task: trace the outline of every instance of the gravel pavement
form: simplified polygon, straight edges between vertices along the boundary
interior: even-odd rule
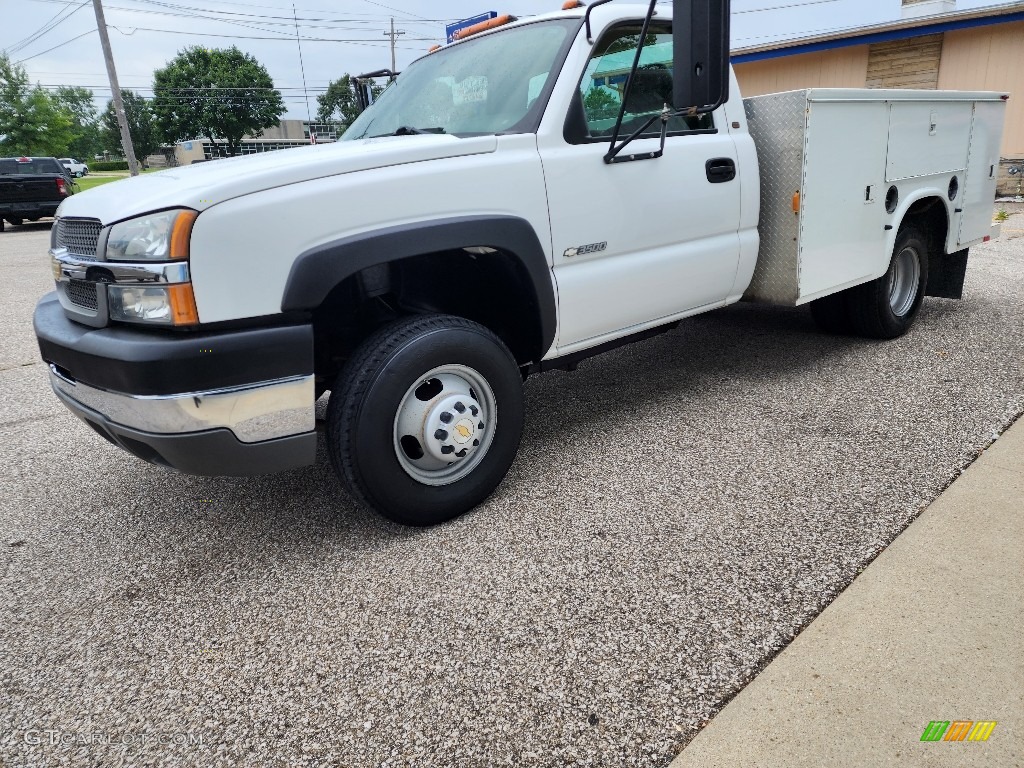
[[[685,322],[669,334],[527,382],[527,426],[519,459],[495,496],[470,515],[431,530],[405,530],[355,507],[331,475],[323,450],[317,467],[251,480],[191,478],[142,463],[106,444],[62,407],[48,389],[27,319],[36,298],[49,288],[45,225],[0,233],[0,295],[7,309],[0,344],[0,457],[0,766],[666,766],[686,742],[955,478],[1024,408],[1024,237],[975,248],[963,303],[928,299],[914,331],[893,343],[821,336],[805,311],[742,305]],[[1003,226],[1024,232],[1024,214]]]

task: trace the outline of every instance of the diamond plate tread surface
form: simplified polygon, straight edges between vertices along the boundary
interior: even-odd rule
[[[800,295],[800,255],[799,250],[800,218],[792,210],[792,195],[803,188],[803,165],[808,103],[806,90],[746,98],[744,104],[749,128],[757,149],[760,176],[761,204],[759,224],[760,248],[754,276],[744,298],[769,303],[794,305]]]

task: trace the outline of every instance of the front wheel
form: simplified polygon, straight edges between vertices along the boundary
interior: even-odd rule
[[[521,374],[512,355],[500,339],[482,325],[455,316],[433,315],[406,318],[386,326],[364,342],[350,359],[332,387],[327,416],[327,443],[334,470],[357,498],[395,522],[420,526],[441,523],[471,509],[490,495],[505,476],[518,450],[524,415]]]
[[[858,333],[871,338],[888,339],[899,337],[908,331],[917,316],[923,300],[928,278],[928,251],[926,238],[913,226],[904,226],[897,235],[889,268],[882,277],[850,290],[848,301],[853,326]]]

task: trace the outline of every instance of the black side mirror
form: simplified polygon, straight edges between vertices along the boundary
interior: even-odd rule
[[[582,97],[577,88],[570,104],[563,130],[563,135],[566,142],[570,144],[580,144],[589,137],[589,127]]]
[[[678,109],[696,109],[697,114],[711,112],[726,102],[729,96],[730,0],[673,0],[673,43],[674,51],[673,74],[673,106]]]

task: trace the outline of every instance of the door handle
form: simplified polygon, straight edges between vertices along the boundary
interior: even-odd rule
[[[706,162],[706,170],[707,178],[710,183],[724,183],[734,180],[736,176],[736,166],[734,161],[729,158],[715,158]]]

